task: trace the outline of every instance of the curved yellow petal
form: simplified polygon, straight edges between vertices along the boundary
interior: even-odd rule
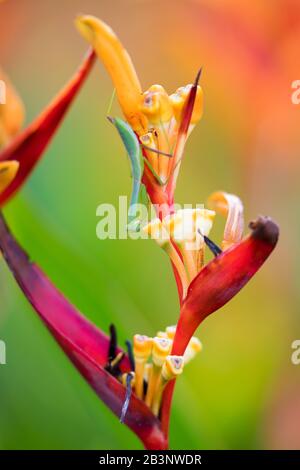
[[[8,187],[15,177],[18,171],[19,167],[19,162],[15,161],[3,161],[5,162],[0,162],[0,193],[1,193]]]
[[[235,195],[220,191],[214,193],[209,197],[208,202],[209,206],[227,218],[224,233],[222,245],[223,250],[227,249],[232,245],[240,241],[243,235],[244,225],[243,205],[240,199]]]
[[[0,68],[0,147],[6,144],[9,140],[12,137],[19,131],[23,123],[24,119],[24,107],[22,101],[8,78],[4,72]]]
[[[78,29],[84,38],[91,44],[110,75],[114,84],[120,105],[127,120],[133,129],[140,134],[146,132],[147,128],[147,120],[140,110],[141,96],[142,92],[140,83],[130,57],[114,32],[107,24],[95,17],[89,16],[81,16],[76,19],[76,24]]]

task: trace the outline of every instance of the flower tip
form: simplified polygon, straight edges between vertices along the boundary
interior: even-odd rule
[[[91,15],[79,15],[75,21],[76,27],[83,37],[91,44],[100,60],[110,75],[114,85],[119,102],[127,121],[136,132],[145,134],[147,128],[147,118],[141,113],[139,108],[141,99],[141,85],[130,57],[115,33],[105,22]]]
[[[92,42],[92,35],[93,33],[91,28],[89,27],[87,21],[86,23],[86,18],[88,18],[84,15],[78,15],[75,19],[75,25],[77,29],[80,33],[88,42]]]
[[[198,85],[201,77],[202,75],[203,67],[201,67],[198,72],[196,76],[195,83],[194,81],[194,86],[196,89]]]
[[[101,33],[113,37],[115,37],[113,30],[105,23],[99,19],[91,15],[78,15],[75,20],[75,24],[78,30],[81,34],[87,41],[93,45],[97,33]]]
[[[252,237],[258,239],[275,246],[278,240],[279,236],[279,228],[277,224],[269,217],[265,216],[260,216],[254,221],[250,221],[249,227],[252,231]]]

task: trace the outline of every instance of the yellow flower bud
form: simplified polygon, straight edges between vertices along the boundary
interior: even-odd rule
[[[151,124],[158,124],[166,122],[169,122],[173,115],[173,109],[169,97],[164,88],[159,85],[152,85],[143,95],[141,106],[141,111],[146,115],[148,119]]]
[[[173,339],[175,335],[176,331],[176,325],[172,325],[174,326],[170,326],[166,328],[166,332],[169,339]]]
[[[172,341],[170,339],[164,338],[154,337],[153,339],[152,358],[153,362],[156,366],[161,367],[163,364],[166,358],[170,353],[172,345]]]
[[[149,337],[144,335],[140,335],[136,334],[133,339],[133,349],[134,355],[137,360],[142,359],[140,360],[146,361],[150,355],[152,350],[152,347],[153,339]]]
[[[181,123],[182,112],[187,98],[193,85],[191,84],[186,85],[186,86],[178,88],[175,93],[171,94],[169,98],[173,108],[173,112],[177,122]],[[197,91],[196,98],[191,119],[191,124],[196,124],[201,118],[203,114],[203,93],[202,89],[200,85],[197,85]]]
[[[184,365],[184,360],[183,356],[181,356],[169,355],[166,359],[165,363],[163,364],[162,371],[162,376],[163,378],[166,382],[173,379],[179,375],[182,374]]]

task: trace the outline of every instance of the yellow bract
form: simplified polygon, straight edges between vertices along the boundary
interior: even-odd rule
[[[8,187],[15,177],[17,173],[19,167],[19,163],[16,161],[3,161],[5,162],[0,162],[0,194]]]
[[[120,105],[128,122],[137,133],[145,133],[147,128],[147,120],[140,110],[140,103],[142,91],[140,83],[130,57],[118,38],[110,27],[94,16],[81,16],[76,19],[76,24],[81,34],[93,47],[109,73],[114,84]]]

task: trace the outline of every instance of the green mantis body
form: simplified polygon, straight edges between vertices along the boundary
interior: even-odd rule
[[[141,197],[144,193],[143,185],[141,181],[144,169],[144,162],[139,142],[137,137],[131,128],[126,122],[119,118],[109,118],[116,128],[121,138],[124,145],[130,161],[132,177],[133,180],[131,197],[130,201],[130,205],[128,213],[128,224],[132,223],[136,218],[136,205],[138,204]]]
[[[144,163],[145,163],[160,186],[165,186],[168,181],[163,183],[158,175],[154,170],[149,161],[142,155],[141,146],[138,138],[128,123],[119,118],[109,118],[110,122],[115,126],[121,138],[129,157],[133,181],[130,205],[128,213],[128,225],[135,221],[137,216],[136,205],[140,202],[148,202],[145,186],[142,183],[142,179],[144,168]],[[135,225],[135,230],[138,228]]]

